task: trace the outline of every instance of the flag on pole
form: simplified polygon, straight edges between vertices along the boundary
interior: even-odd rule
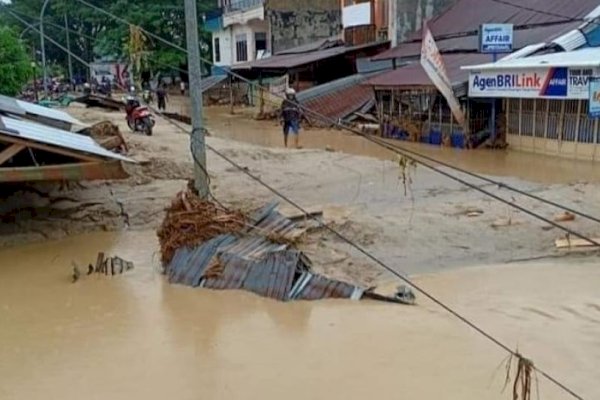
[[[421,65],[430,79],[445,98],[456,120],[461,126],[465,127],[465,117],[459,102],[454,93],[451,82],[448,76],[442,56],[439,51],[433,36],[426,23],[424,23],[421,56]]]

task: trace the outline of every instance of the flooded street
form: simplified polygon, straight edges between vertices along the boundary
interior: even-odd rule
[[[595,163],[513,151],[481,150],[469,151],[394,140],[386,140],[390,144],[411,150],[457,167],[482,174],[501,177],[513,177],[534,182],[547,183],[600,182],[600,169]],[[257,121],[250,118],[250,110],[242,110],[231,116],[227,107],[207,107],[205,111],[209,130],[215,136],[268,147],[283,147],[283,137],[280,126],[274,121]],[[301,132],[301,142],[304,147],[314,149],[322,149],[329,148],[349,154],[373,157],[385,160],[393,160],[397,158],[396,154],[350,132],[341,130],[308,129]]]
[[[504,369],[500,365],[506,354],[419,296],[419,306],[409,307],[363,302],[278,303],[246,293],[208,291],[168,285],[158,271],[157,241],[151,230],[117,234],[103,233],[78,236],[60,241],[0,250],[0,399],[25,399],[202,399],[330,399],[401,398],[478,400],[509,398],[509,393],[501,394]],[[600,281],[599,265],[590,261],[564,263],[558,261],[551,263],[482,268],[418,277],[420,283],[513,348],[518,348],[545,369],[589,399],[600,398],[597,369],[600,362],[600,302],[596,294]],[[98,250],[136,262],[136,269],[119,277],[85,276],[75,284],[70,284],[71,260],[83,266],[95,260]],[[541,399],[567,398],[540,377]]]

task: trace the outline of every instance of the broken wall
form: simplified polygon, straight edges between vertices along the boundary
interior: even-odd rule
[[[267,0],[265,7],[266,17],[269,21],[272,44],[272,50],[274,54],[280,51],[314,42],[318,40],[340,35],[342,31],[341,9],[339,0]]]
[[[392,5],[391,13],[395,15],[395,19],[391,20],[393,25],[395,22],[397,44],[407,39],[411,33],[415,32],[421,29],[423,20],[426,20],[438,15],[452,5],[458,2],[458,0],[391,0],[396,3]]]

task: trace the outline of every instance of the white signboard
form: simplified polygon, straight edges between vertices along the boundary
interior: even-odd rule
[[[421,64],[430,79],[445,98],[457,122],[463,127],[465,123],[465,118],[459,102],[454,93],[451,82],[447,74],[443,59],[439,51],[433,36],[425,23],[423,29],[423,34],[421,54]]]
[[[480,30],[480,51],[483,53],[509,53],[513,51],[513,24],[482,24]]]
[[[371,24],[371,2],[366,2],[344,7],[342,10],[342,23],[344,28],[363,25],[367,25]]]
[[[505,70],[478,72],[474,71],[469,74],[469,97],[500,98],[532,98],[587,99],[589,95],[589,85],[591,77],[597,74],[598,70],[586,69],[571,69],[564,67],[558,68],[544,68],[513,70]]]

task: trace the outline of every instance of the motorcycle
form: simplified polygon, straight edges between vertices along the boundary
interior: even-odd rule
[[[142,106],[138,100],[132,98],[127,100],[125,110],[126,108],[126,117],[127,123],[130,129],[135,132],[142,132],[148,136],[152,136],[152,130],[155,124],[155,122],[147,106]]]

